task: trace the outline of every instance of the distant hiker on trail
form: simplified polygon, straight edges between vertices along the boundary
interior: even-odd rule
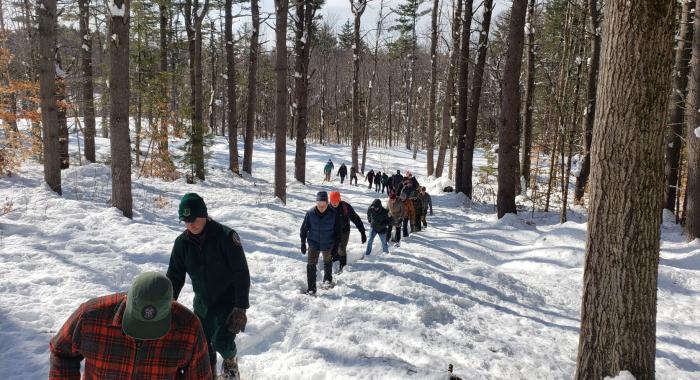
[[[370,170],[366,176],[365,178],[369,183],[368,189],[371,189],[373,185],[374,181],[375,174],[373,170]]]
[[[423,227],[427,227],[426,215],[429,209],[429,215],[431,216],[433,215],[432,200],[430,195],[426,191],[426,187],[421,187],[418,197],[421,199],[422,205],[421,220]]]
[[[145,272],[135,278],[128,293],[117,293],[95,298],[83,303],[68,319],[50,342],[50,365],[49,380],[112,379],[172,379],[207,380],[212,379],[207,343],[200,321],[189,309],[173,300],[173,288],[167,277],[155,272]],[[84,359],[84,372],[81,378],[81,363]]]
[[[301,247],[301,252],[304,256],[307,252],[307,240],[308,242],[307,281],[308,286],[307,294],[311,295],[315,295],[317,290],[316,283],[316,267],[321,254],[323,257],[324,265],[323,288],[327,289],[333,287],[332,274],[332,256],[334,256],[339,248],[340,237],[342,228],[342,220],[334,208],[328,206],[328,194],[324,191],[319,191],[316,197],[316,206],[309,210],[306,214],[302,225],[300,229]]]
[[[389,200],[387,206],[392,222],[387,231],[387,240],[391,240],[397,246],[399,245],[401,238],[401,227],[402,223],[406,216],[406,212],[403,203],[399,200],[394,192],[389,193]],[[394,238],[391,238],[392,227],[396,230]]]
[[[354,179],[356,187],[358,184],[357,169],[353,166],[351,167],[350,176],[350,183],[351,185]]]
[[[391,191],[396,192],[394,193],[400,194],[398,191],[399,186],[400,186],[404,179],[400,172],[400,170],[397,170],[396,174],[393,175],[390,182],[391,184]]]
[[[342,226],[338,251],[340,265],[338,273],[342,273],[343,269],[347,264],[347,247],[350,235],[350,221],[352,221],[361,235],[361,240],[363,244],[367,241],[364,225],[361,219],[350,204],[341,200],[341,194],[337,191],[332,191],[330,194],[330,203],[342,219]]]
[[[407,192],[407,197],[411,199],[414,195],[413,193],[418,191],[419,186],[418,182],[409,170],[406,173],[406,177],[403,177],[403,181],[399,184],[396,190],[397,194],[402,194],[403,192]]]
[[[334,168],[333,162],[329,159],[324,167],[325,180],[323,181],[330,182],[331,180],[331,175]]]
[[[379,236],[382,246],[383,253],[388,253],[388,245],[387,241],[388,237],[387,230],[392,223],[392,220],[387,209],[383,207],[379,199],[375,199],[368,209],[367,214],[368,221],[371,226],[370,235],[365,252],[365,256],[369,256],[372,250],[372,246],[375,236]]]
[[[386,172],[384,172],[381,177],[381,192],[383,195],[386,191],[387,195],[389,192],[389,184],[390,178]]]
[[[186,275],[190,277],[194,294],[193,309],[201,321],[208,344],[212,372],[216,377],[216,352],[220,353],[223,358],[223,379],[240,379],[237,360],[236,334],[244,331],[247,322],[246,311],[249,307],[250,274],[242,245],[238,234],[233,230],[209,218],[204,200],[196,193],[187,193],[181,199],[178,210],[179,221],[184,221],[186,230],[176,238],[171,255],[167,275],[173,285],[173,296],[176,301],[185,283]]]
[[[382,177],[381,172],[378,171],[375,175],[374,179],[375,189],[376,192],[380,192],[381,184],[381,179]]]
[[[341,182],[342,185],[344,182],[344,180],[347,175],[347,168],[345,164],[343,163],[342,163],[338,171],[337,175],[340,176]]]
[[[407,197],[407,192],[403,191],[399,197],[399,199],[403,204],[405,211],[405,216],[403,220],[403,236],[408,238],[409,234],[409,225],[413,227],[415,219],[415,215],[416,215],[414,206],[412,200]],[[413,230],[410,232],[414,232]]]
[[[412,231],[417,232],[421,231],[421,222],[423,210],[422,200],[419,196],[419,191],[413,191],[411,196],[410,201],[412,201],[415,212],[415,217],[412,221]]]

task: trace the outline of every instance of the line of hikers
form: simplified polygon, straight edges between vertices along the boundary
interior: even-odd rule
[[[374,188],[374,192],[390,194],[393,191],[400,194],[399,189],[405,178],[398,169],[396,174],[390,176],[387,172],[375,171],[372,169],[365,175],[365,179],[368,183],[368,189]],[[333,162],[329,158],[324,167],[324,182],[330,182],[334,166]],[[344,184],[345,179],[348,175],[348,168],[343,162],[337,171],[336,176],[340,177],[340,183]],[[350,167],[350,184],[358,185],[357,169],[353,166]],[[419,187],[417,181],[413,178],[415,188]],[[407,172],[407,176],[410,176],[410,172]]]

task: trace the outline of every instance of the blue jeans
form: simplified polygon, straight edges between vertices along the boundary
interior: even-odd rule
[[[388,253],[388,244],[386,238],[386,234],[384,233],[379,233],[373,228],[371,228],[370,234],[369,238],[367,242],[367,246],[366,250],[365,255],[370,255],[370,254],[372,250],[372,246],[375,236],[377,236],[378,235],[380,239],[382,244],[382,248],[384,253]]]

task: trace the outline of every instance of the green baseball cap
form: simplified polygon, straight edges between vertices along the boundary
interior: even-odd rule
[[[165,275],[155,272],[145,272],[136,277],[127,295],[126,306],[122,320],[122,328],[124,333],[136,339],[153,340],[161,338],[167,334],[170,329],[171,321],[171,309],[173,297],[173,291],[171,282]]]
[[[195,193],[186,193],[182,198],[180,202],[178,210],[179,220],[184,221],[189,223],[194,222],[195,219],[199,217],[208,217],[207,209],[204,201],[202,197]]]

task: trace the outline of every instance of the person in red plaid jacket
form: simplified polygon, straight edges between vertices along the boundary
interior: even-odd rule
[[[152,271],[138,275],[128,293],[118,293],[92,299],[81,305],[69,318],[60,330],[50,341],[50,380],[81,380],[81,361],[85,360],[83,379],[173,379],[206,380],[212,379],[206,338],[199,320],[191,311],[173,300],[173,290],[170,280],[164,275]]]

